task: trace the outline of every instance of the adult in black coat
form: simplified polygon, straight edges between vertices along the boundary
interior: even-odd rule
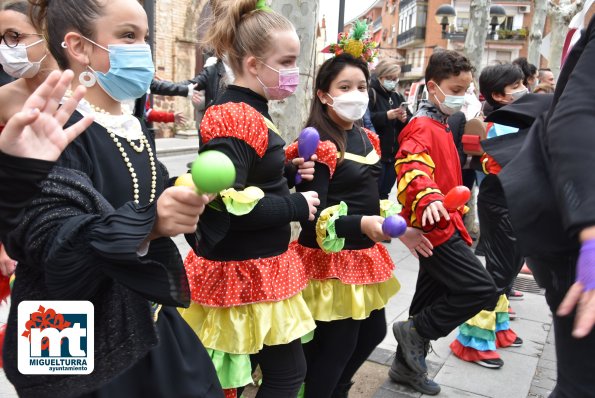
[[[595,174],[592,169],[595,162],[595,95],[595,83],[592,72],[595,61],[595,20],[591,19],[590,23],[568,56],[561,72],[551,108],[547,114],[542,115],[532,127],[520,152],[499,175],[508,202],[512,222],[528,264],[539,284],[546,288],[546,299],[554,315],[554,324],[557,360],[557,385],[550,397],[593,397],[595,390],[595,362],[592,358],[595,354],[595,255]],[[592,14],[594,6],[587,14]]]
[[[396,173],[394,168],[395,158],[398,148],[398,135],[405,126],[412,115],[407,108],[401,109],[400,105],[405,102],[404,97],[396,91],[400,67],[395,60],[383,60],[377,66],[370,85],[369,94],[369,108],[373,125],[380,139],[382,168],[379,180],[379,187],[380,199],[387,199],[396,180]]]

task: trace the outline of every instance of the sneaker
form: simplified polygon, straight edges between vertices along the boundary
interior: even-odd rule
[[[523,342],[523,340],[519,337],[517,337],[514,342],[509,346],[512,347],[518,347],[522,346]]]
[[[508,309],[509,319],[511,320],[515,320],[516,318],[516,313],[510,306]]]
[[[511,300],[522,300],[524,299],[524,295],[522,292],[512,289],[514,290],[511,290],[508,296],[508,299]]]
[[[412,318],[407,321],[395,322],[393,325],[393,333],[398,343],[401,347],[405,361],[414,372],[422,374],[427,372],[427,366],[425,360],[427,340],[421,337],[416,330]]]
[[[474,361],[477,364],[484,367],[492,369],[498,369],[502,367],[504,363],[502,359],[498,358],[494,358],[496,359],[485,359]]]
[[[439,394],[441,390],[440,385],[427,377],[427,373],[417,373],[408,368],[405,364],[401,363],[397,358],[395,358],[388,372],[390,379],[396,383],[410,386],[417,391],[427,395],[435,395]]]

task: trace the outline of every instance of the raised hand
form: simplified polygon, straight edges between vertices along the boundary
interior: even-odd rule
[[[93,122],[93,117],[86,117],[66,129],[62,127],[68,120],[76,108],[79,101],[84,97],[86,90],[83,86],[78,86],[72,97],[60,106],[60,103],[74,76],[72,71],[68,70],[63,72],[53,71],[26,101],[21,111],[9,119],[0,137],[0,151],[13,156],[32,158],[50,161],[56,161],[64,149]]]

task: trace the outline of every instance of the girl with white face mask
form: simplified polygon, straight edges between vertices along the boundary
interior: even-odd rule
[[[33,26],[27,15],[27,1],[18,1],[5,4],[0,11],[0,62],[5,73],[17,80],[0,87],[0,133],[10,117],[14,115],[21,110],[26,100],[45,79],[52,70],[57,69],[57,65],[47,49],[44,38]],[[15,270],[16,262],[9,257],[4,247],[0,242],[0,272],[10,276]]]
[[[310,281],[303,294],[317,324],[313,341],[304,345],[308,367],[305,385],[305,397],[345,397],[352,384],[351,379],[360,366],[386,334],[385,304],[399,289],[399,284],[392,273],[394,265],[384,246],[378,243],[388,238],[382,231],[384,205],[390,205],[380,201],[377,181],[380,171],[380,142],[376,134],[359,126],[356,122],[361,119],[368,105],[368,84],[369,74],[366,63],[347,54],[342,54],[325,62],[321,67],[316,78],[315,96],[307,126],[316,127],[321,136],[313,181],[298,184],[297,191],[317,191],[320,199],[320,209],[315,220],[301,223],[302,229],[299,239],[293,246],[303,260]],[[405,236],[406,243],[424,244],[423,236],[412,229]],[[297,157],[296,143],[287,150],[287,159]]]
[[[58,69],[56,62],[49,52],[46,42],[40,31],[36,30],[28,16],[28,4],[26,0],[15,1],[4,5],[0,11],[0,63],[5,73],[18,80],[0,87],[0,130],[10,117],[19,111],[26,100],[45,79],[52,70]]]

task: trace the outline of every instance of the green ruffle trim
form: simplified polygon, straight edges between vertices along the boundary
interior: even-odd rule
[[[380,216],[384,218],[386,218],[390,216],[396,215],[400,213],[402,209],[401,205],[392,201],[388,199],[382,199],[384,200],[380,200]]]
[[[338,218],[342,216],[347,216],[348,208],[345,202],[341,201],[340,204],[332,206],[323,210],[320,214],[316,226],[317,243],[325,253],[335,253],[340,251],[343,249],[345,242],[345,238],[339,238],[336,233],[336,228],[335,224]]]
[[[253,383],[250,358],[249,354],[232,354],[206,348],[207,352],[211,358],[219,379],[221,385],[223,389],[239,388],[247,385]]]
[[[220,194],[228,212],[237,216],[245,215],[251,212],[257,204],[259,200],[264,197],[264,192],[258,187],[251,186],[246,188],[242,191],[237,191],[232,188],[221,191]]]
[[[459,330],[462,335],[470,337],[473,337],[488,341],[496,341],[496,335],[495,331],[486,330],[478,327],[469,325],[465,323],[460,326]]]
[[[297,398],[304,398],[305,394],[305,383],[302,383],[302,384],[299,391],[298,392]]]
[[[315,331],[313,330],[311,331],[305,335],[301,337],[301,342],[302,344],[306,344],[313,340]]]
[[[510,319],[508,312],[497,312],[496,315],[496,323],[498,324],[509,321]]]

